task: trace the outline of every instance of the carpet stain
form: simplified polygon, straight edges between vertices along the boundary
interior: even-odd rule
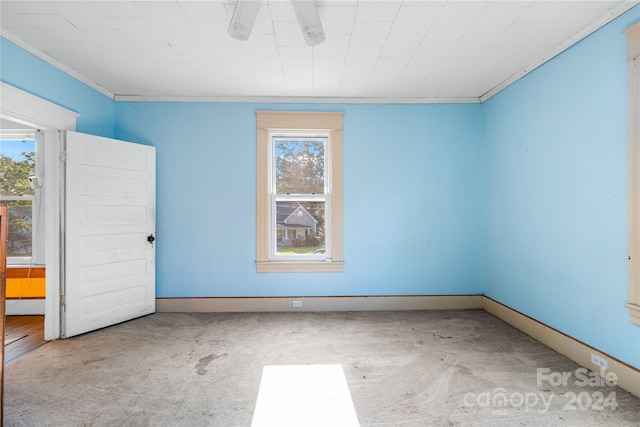
[[[437,333],[432,334],[438,339],[451,339],[452,337],[453,336],[448,336],[443,334]]]
[[[100,357],[96,359],[93,359],[81,362],[84,364],[82,365],[88,365],[94,363],[95,363],[106,360],[106,358],[104,357]]]
[[[210,362],[218,358],[223,357],[227,355],[227,353],[224,353],[219,355],[213,354],[211,354],[200,359],[199,360],[195,367],[198,375],[203,375],[207,374],[208,370],[209,369],[206,369]]]

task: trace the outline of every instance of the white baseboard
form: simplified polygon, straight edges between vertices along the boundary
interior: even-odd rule
[[[7,299],[5,302],[5,315],[45,315],[45,299],[23,299],[19,300]]]
[[[482,295],[435,295],[433,296],[384,296],[310,297],[222,297],[200,298],[156,298],[156,311],[161,312],[290,312],[295,311],[312,312],[335,311],[382,311],[417,310],[474,309],[482,309]],[[301,303],[301,307],[293,307],[294,301]]]
[[[540,322],[487,297],[482,297],[484,310],[510,324],[540,342],[584,367],[594,372],[605,375],[611,371],[617,375],[617,385],[627,391],[640,398],[640,370],[567,335],[556,330]],[[600,367],[592,363],[591,358],[592,353],[606,360],[608,364],[608,369],[602,372]]]

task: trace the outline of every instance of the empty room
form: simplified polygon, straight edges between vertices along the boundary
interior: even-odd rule
[[[0,172],[1,300],[4,336],[0,398],[3,424],[9,426],[590,426],[640,426],[640,1],[377,0],[0,1]]]

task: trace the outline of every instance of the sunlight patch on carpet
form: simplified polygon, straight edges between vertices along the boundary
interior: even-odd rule
[[[256,404],[253,416],[252,427],[293,426],[331,426],[354,427],[360,426],[351,397],[343,369],[341,365],[287,365],[283,366],[264,366]]]

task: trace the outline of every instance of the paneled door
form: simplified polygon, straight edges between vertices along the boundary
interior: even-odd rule
[[[66,338],[101,328],[155,312],[155,147],[67,131],[65,145],[66,161],[64,183],[64,267],[61,296],[61,337]]]

